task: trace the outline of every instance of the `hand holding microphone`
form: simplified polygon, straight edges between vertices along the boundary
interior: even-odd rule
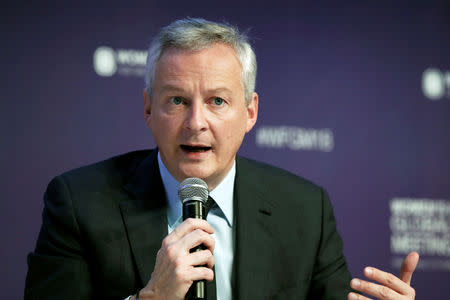
[[[180,199],[183,203],[183,222],[163,240],[162,245],[157,255],[156,260],[155,267],[150,280],[146,286],[140,291],[140,300],[160,298],[169,299],[206,299],[204,286],[205,280],[212,281],[214,276],[212,269],[214,262],[213,252],[214,248],[214,240],[210,235],[215,232],[210,224],[204,220],[206,217],[204,203],[208,198],[209,191],[206,184],[201,179],[195,178],[189,178],[180,183],[179,193]]]

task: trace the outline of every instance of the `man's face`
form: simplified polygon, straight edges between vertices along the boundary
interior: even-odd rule
[[[195,52],[188,52],[175,49],[169,49],[164,52],[156,65],[155,77],[151,96],[145,93],[145,116],[148,125],[151,129],[164,163],[172,175],[179,181],[189,177],[196,177],[204,179],[211,190],[215,188],[225,176],[231,168],[237,152],[243,140],[245,134],[251,130],[257,120],[258,97],[255,92],[248,106],[245,103],[243,87],[241,83],[241,67],[233,49],[223,44],[215,44],[211,47]]]

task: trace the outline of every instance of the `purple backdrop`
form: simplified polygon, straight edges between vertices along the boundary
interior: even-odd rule
[[[257,125],[244,142],[240,154],[280,166],[326,187],[331,196],[350,269],[354,276],[360,276],[365,265],[377,266],[397,274],[399,259],[410,249],[419,249],[423,258],[413,280],[419,299],[439,299],[450,290],[450,137],[450,6],[448,1],[424,1],[420,4],[376,1],[371,4],[352,1],[309,3],[245,4],[241,1],[187,3],[179,0],[162,3],[110,1],[104,6],[95,6],[92,2],[17,4],[2,9],[2,46],[1,127],[3,140],[1,157],[3,201],[0,230],[3,240],[1,293],[4,298],[17,299],[22,298],[26,269],[26,254],[33,249],[41,222],[42,196],[47,184],[52,177],[67,170],[131,150],[154,147],[154,143],[143,118],[142,64],[148,42],[159,28],[178,18],[189,16],[229,22],[244,29],[250,28],[259,64],[257,90],[260,96],[260,113]]]

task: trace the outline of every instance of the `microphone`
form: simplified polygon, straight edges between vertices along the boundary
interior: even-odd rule
[[[205,205],[209,195],[209,190],[207,184],[202,179],[196,178],[187,178],[180,183],[178,190],[179,197],[183,204],[183,220],[189,218],[206,219],[206,214]],[[200,280],[198,281],[194,281],[187,293],[185,297],[186,300],[197,299],[207,299],[206,290],[206,280]],[[200,245],[189,250],[191,253],[205,249],[204,245]]]

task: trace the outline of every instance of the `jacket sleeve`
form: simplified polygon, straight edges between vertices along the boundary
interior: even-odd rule
[[[321,226],[322,226],[320,243],[316,257],[308,299],[324,299],[335,300],[347,299],[348,293],[352,291],[349,285],[351,278],[343,253],[343,244],[336,227],[336,223],[329,197],[325,191],[321,188],[322,196],[322,219]]]
[[[53,179],[48,186],[44,198],[44,208],[42,216],[42,225],[34,252],[28,254],[28,270],[25,287],[24,299],[92,299],[92,286],[88,264],[86,260],[86,250],[82,246],[82,237],[78,226],[69,188],[61,176]]]

